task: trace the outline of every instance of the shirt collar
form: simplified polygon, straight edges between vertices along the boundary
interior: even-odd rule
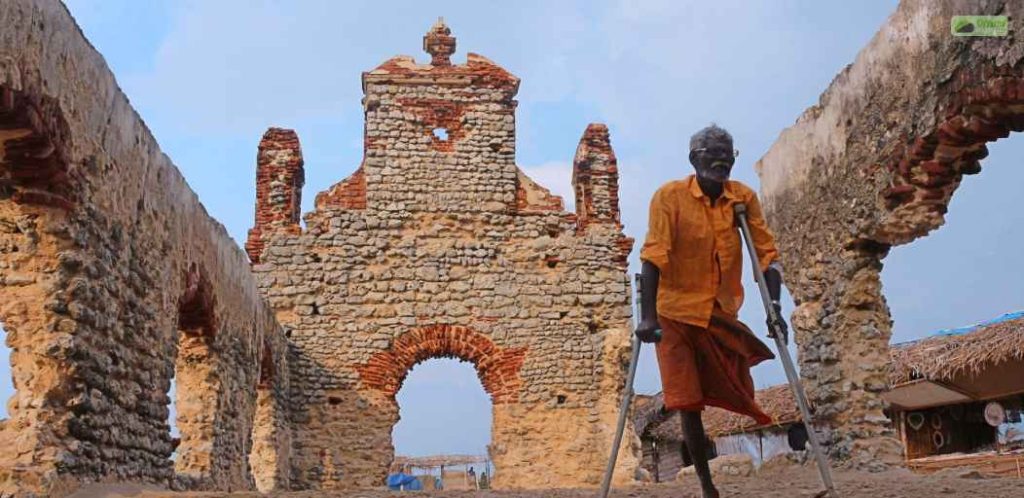
[[[695,174],[690,176],[690,180],[689,191],[694,197],[699,199],[706,196],[700,187]],[[725,181],[722,197],[734,201],[739,200],[739,197],[733,186],[734,182],[730,181]]]

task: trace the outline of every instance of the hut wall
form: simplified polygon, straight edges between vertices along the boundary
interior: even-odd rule
[[[755,466],[759,466],[764,462],[776,457],[802,449],[801,442],[805,444],[807,436],[802,424],[788,424],[783,426],[752,432],[721,436],[714,438],[717,455],[744,454],[750,455],[753,459]],[[819,425],[816,430],[819,435],[819,439],[827,439],[829,432]],[[791,445],[791,434],[794,430],[801,435],[793,434],[793,441]],[[799,445],[795,448],[793,444]]]
[[[744,433],[722,436],[714,439],[716,448],[718,455],[747,454],[751,456],[754,460],[756,465],[760,465],[761,442],[761,438],[757,432],[752,433]]]
[[[906,458],[912,459],[935,455],[974,451],[995,443],[995,429],[985,422],[983,412],[985,403],[967,403],[912,411],[901,417],[906,447]],[[911,423],[911,419],[923,416],[922,422],[916,429]]]
[[[793,448],[789,445],[789,439],[787,431],[783,430],[775,430],[771,431],[766,431],[762,433],[761,442],[761,455],[760,460],[755,459],[755,465],[758,465],[775,457],[794,452]]]
[[[469,478],[466,471],[457,471],[443,470],[441,478],[442,478],[443,489],[450,490],[463,490],[475,488],[475,484],[471,486]]]
[[[779,455],[794,452],[790,446],[786,430],[774,430],[772,431],[762,431],[724,436],[715,439],[715,444],[718,455],[746,454],[752,457],[755,466],[760,466],[763,462]]]

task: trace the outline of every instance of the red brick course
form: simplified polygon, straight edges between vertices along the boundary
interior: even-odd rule
[[[893,185],[881,193],[887,209],[894,210],[903,205],[913,203],[928,204],[933,211],[944,213],[949,200],[963,175],[977,174],[981,171],[980,160],[988,155],[987,142],[1007,137],[1011,131],[1024,131],[1024,113],[1020,110],[1024,100],[1024,79],[1008,75],[992,75],[980,77],[981,83],[975,83],[975,77],[961,76],[956,84],[961,89],[954,93],[945,113],[945,119],[930,133],[907,140],[908,145],[895,153],[888,166],[895,173]]]
[[[499,348],[486,336],[466,327],[449,325],[434,325],[413,330],[404,334],[394,341],[389,349],[375,354],[364,364],[357,367],[361,382],[365,387],[380,391],[392,398],[396,395],[410,369],[418,363],[431,358],[455,358],[473,363],[485,390],[492,398],[493,404],[517,403],[522,383],[519,373],[528,348]]]
[[[315,199],[315,206],[318,211],[327,208],[356,209],[366,209],[366,181],[363,166],[361,165],[354,173],[344,180],[336,184],[326,191],[319,193]]]
[[[572,180],[576,197],[577,230],[583,233],[590,225],[599,224],[612,226],[621,232],[622,228],[619,201],[617,158],[611,146],[609,132],[606,125],[599,123],[591,123],[586,129],[581,139],[574,159]],[[622,236],[617,243],[618,253],[614,258],[619,265],[625,267],[634,242],[632,238]]]

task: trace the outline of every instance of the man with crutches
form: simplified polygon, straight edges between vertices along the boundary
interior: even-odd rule
[[[752,417],[759,425],[773,422],[756,403],[750,367],[775,356],[737,317],[744,296],[741,281],[743,243],[736,228],[734,206],[744,205],[751,238],[775,313],[770,313],[770,334],[781,334],[784,344],[787,327],[781,317],[779,301],[782,280],[774,238],[766,226],[755,191],[739,182],[728,180],[736,157],[731,134],[713,124],[697,132],[690,140],[689,159],[697,174],[665,185],[656,192],[650,204],[649,229],[640,256],[642,262],[640,322],[635,332],[643,342],[655,342],[666,411],[681,411],[684,440],[706,498],[718,497],[708,466],[708,440],[700,418],[704,406],[715,406]]]

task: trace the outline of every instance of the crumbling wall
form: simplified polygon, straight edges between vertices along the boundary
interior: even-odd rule
[[[966,14],[1003,14],[1019,20],[1024,12],[1024,3],[1008,1],[905,0],[853,62],[837,76],[816,105],[804,112],[793,127],[787,128],[757,165],[767,217],[779,240],[786,272],[786,282],[798,306],[792,318],[799,348],[801,371],[818,418],[835,426],[831,454],[871,468],[896,461],[901,449],[891,433],[880,394],[888,388],[887,370],[891,322],[879,275],[883,259],[892,245],[907,243],[941,226],[950,199],[964,176],[980,172],[979,160],[987,155],[985,143],[1024,129],[1024,41],[1017,32],[1006,38],[963,38],[950,35],[951,16]]]
[[[411,57],[396,57],[363,75],[365,126],[364,162],[353,175],[316,196],[316,209],[305,216],[305,231],[298,226],[297,190],[301,173],[301,152],[292,132],[270,129],[261,142],[256,183],[285,187],[275,195],[259,195],[249,249],[260,284],[293,342],[291,402],[295,419],[293,456],[295,487],[324,489],[381,485],[394,454],[391,433],[399,415],[395,397],[409,369],[417,362],[436,357],[453,357],[473,363],[494,404],[491,451],[498,488],[597,485],[607,458],[628,359],[630,306],[626,259],[633,241],[623,236],[618,214],[616,166],[606,127],[591,124],[579,146],[575,168],[578,214],[564,212],[562,201],[525,176],[515,165],[515,106],[519,80],[484,57],[470,53],[466,65],[451,64],[456,39],[440,23],[423,39],[433,63],[419,66]],[[624,450],[618,477],[631,480],[636,463],[633,453]]]
[[[0,314],[11,350],[15,395],[8,402],[10,417],[0,428],[0,493],[16,492],[20,495],[62,496],[84,482],[124,480],[197,488],[249,489],[253,481],[246,463],[251,441],[260,353],[265,345],[285,387],[287,371],[285,341],[270,309],[261,300],[245,255],[231,240],[222,226],[209,216],[121,92],[100,55],[86,41],[64,6],[56,0],[9,0],[0,3],[0,203]],[[173,376],[177,379],[182,438],[175,463],[169,458],[175,449],[168,428],[168,390]]]

